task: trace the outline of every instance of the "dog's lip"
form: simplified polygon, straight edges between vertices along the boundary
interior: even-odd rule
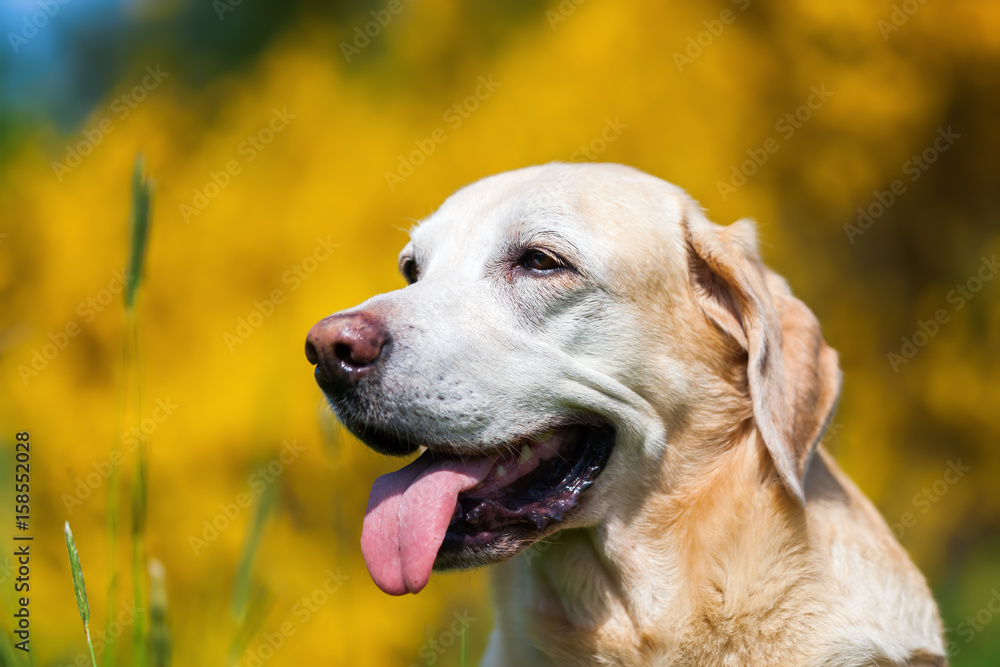
[[[516,536],[517,541],[525,546],[541,538],[555,524],[561,524],[566,516],[576,509],[584,492],[591,486],[607,464],[615,442],[615,431],[609,424],[588,420],[584,422],[573,422],[536,436],[542,449],[554,439],[559,440],[559,446],[539,454],[538,463],[528,460],[526,466],[512,473],[498,474],[492,469],[481,483],[459,494],[456,507],[434,568],[447,569],[463,559],[462,553],[469,549],[482,553],[484,548]],[[502,459],[493,465],[495,470],[503,463]]]
[[[484,456],[497,458],[515,451],[519,453],[524,442],[541,440],[545,434],[574,425],[609,428],[611,423],[595,414],[581,413],[554,417],[538,424],[531,434],[491,443],[483,443],[472,449],[467,442],[460,445],[454,443],[469,439],[463,436],[435,441],[426,436],[412,435],[401,430],[385,428],[375,424],[359,422],[341,417],[342,422],[354,436],[371,449],[388,456],[407,456],[429,450],[435,458],[452,458],[461,459]]]
[[[390,456],[406,456],[419,451],[426,446],[398,432],[393,432],[373,425],[363,424],[341,418],[342,422],[348,429],[355,436],[368,447],[380,453]]]
[[[480,497],[517,484],[519,480],[529,476],[542,464],[562,455],[561,450],[573,447],[571,431],[587,432],[591,438],[597,432],[603,433],[603,445],[599,453],[601,461],[596,473],[600,472],[606,464],[615,440],[615,429],[607,419],[591,413],[578,413],[553,418],[541,424],[529,434],[496,444],[483,445],[471,450],[468,444],[457,445],[450,441],[441,443],[427,442],[422,438],[412,437],[405,432],[391,431],[374,426],[348,427],[367,446],[381,453],[394,456],[421,455],[428,450],[434,460],[466,460],[489,457],[494,463],[484,480],[471,489],[463,493],[462,497]],[[588,482],[580,492],[593,482]]]
[[[573,435],[572,430],[583,425],[570,423],[541,430],[508,443],[481,451],[470,452],[466,450],[461,450],[451,445],[439,446],[423,446],[422,450],[429,450],[433,459],[457,459],[488,458],[493,460],[493,465],[485,478],[474,487],[463,493],[470,495],[485,495],[506,487],[531,473],[545,462],[560,455],[562,450],[569,445]]]
[[[432,570],[484,565],[508,558],[544,536],[551,523],[561,523],[607,463],[615,440],[613,426],[591,426],[595,419],[567,420],[568,424],[551,429],[543,428],[499,446],[431,446],[404,468],[380,477],[373,486],[362,532],[362,550],[373,580],[384,591],[391,594],[415,593],[425,586]],[[418,449],[407,434],[396,434],[392,442],[401,450]],[[384,445],[381,432],[363,429],[365,443],[372,445],[372,438]]]

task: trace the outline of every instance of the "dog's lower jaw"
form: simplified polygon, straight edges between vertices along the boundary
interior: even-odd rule
[[[825,454],[819,453],[811,476],[819,490],[804,509],[796,504],[778,483],[761,485],[759,475],[767,454],[752,438],[729,451],[723,466],[697,492],[663,493],[607,519],[615,528],[566,530],[493,569],[497,624],[483,665],[538,665],[593,664],[601,660],[620,665],[821,665],[905,664],[908,654],[943,655],[940,624],[921,576],[902,553],[884,553],[873,566],[877,575],[859,583],[853,559],[835,563],[829,543],[839,541],[838,550],[857,551],[852,531],[891,533],[860,493],[836,469]],[[913,608],[905,613],[886,608],[854,608],[863,600],[892,606],[894,597],[876,590],[866,597],[854,592],[860,586],[906,591]]]
[[[434,563],[434,571],[462,570],[488,566],[508,560],[525,550],[525,541],[515,536],[506,536],[498,541],[488,545],[481,550],[470,550],[454,553],[440,553]]]

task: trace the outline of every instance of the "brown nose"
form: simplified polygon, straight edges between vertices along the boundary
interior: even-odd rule
[[[316,366],[316,380],[325,391],[343,392],[355,386],[362,376],[371,370],[379,359],[385,357],[384,350],[389,338],[384,322],[369,313],[362,311],[358,312],[332,315],[315,324],[308,333],[305,348],[307,359]]]

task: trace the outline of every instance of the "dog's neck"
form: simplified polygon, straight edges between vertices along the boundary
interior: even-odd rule
[[[564,531],[495,569],[495,588],[498,607],[498,632],[506,646],[526,653],[498,657],[498,664],[590,664],[593,656],[607,657],[611,664],[722,664],[727,658],[745,664],[794,664],[806,655],[807,619],[801,618],[800,597],[811,595],[813,575],[806,538],[804,511],[776,481],[767,454],[753,431],[731,446],[695,484],[683,489],[663,489],[646,494],[629,506],[619,507],[599,527]],[[753,655],[765,644],[772,657]]]

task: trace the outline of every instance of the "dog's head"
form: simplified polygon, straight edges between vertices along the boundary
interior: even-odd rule
[[[759,428],[778,478],[793,498],[804,500],[803,478],[809,457],[833,409],[839,385],[836,354],[824,344],[813,314],[758,260],[753,225],[744,221],[725,228],[712,225],[684,192],[663,181],[623,166],[550,164],[492,176],[458,191],[414,231],[398,262],[409,285],[322,320],[310,331],[305,348],[318,382],[341,421],[367,445],[385,454],[404,455],[427,448],[412,464],[374,483],[361,544],[373,580],[389,594],[420,591],[432,570],[483,565],[509,558],[557,530],[623,519],[621,511],[650,493],[685,483],[750,427]]]

